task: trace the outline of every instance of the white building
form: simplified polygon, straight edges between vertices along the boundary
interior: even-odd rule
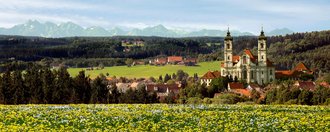
[[[239,81],[240,80],[246,81],[248,83],[256,83],[260,85],[266,84],[273,81],[275,78],[275,69],[271,62],[268,60],[267,55],[267,50],[266,41],[267,39],[264,34],[263,30],[262,30],[260,35],[258,38],[258,55],[256,56],[255,57],[249,49],[245,49],[242,55],[233,55],[233,36],[232,38],[228,29],[227,36],[225,37],[224,44],[224,60],[221,71],[221,75],[224,76],[230,76],[233,78],[237,77]]]

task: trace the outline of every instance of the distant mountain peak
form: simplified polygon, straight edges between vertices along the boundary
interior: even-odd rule
[[[267,33],[265,33],[269,36],[283,35],[290,34],[294,33],[295,32],[287,28],[277,28],[273,30]]]
[[[23,24],[18,24],[11,28],[0,28],[0,34],[9,35],[37,36],[48,37],[60,37],[83,36],[108,36],[123,35],[146,36],[150,36],[173,37],[186,37],[209,36],[225,36],[227,31],[223,30],[209,29],[203,29],[196,31],[188,31],[176,29],[167,29],[164,25],[160,24],[154,26],[150,26],[142,29],[136,29],[138,28],[128,30],[124,30],[118,27],[114,27],[113,29],[107,30],[102,27],[97,26],[93,26],[86,28],[82,27],[79,25],[72,22],[68,22],[57,24],[51,22],[47,22],[41,23],[36,20],[29,20]],[[267,33],[267,36],[280,35],[290,34],[294,32],[287,28],[279,28]],[[233,36],[256,36],[249,32],[241,32],[236,30],[232,30],[231,32]]]

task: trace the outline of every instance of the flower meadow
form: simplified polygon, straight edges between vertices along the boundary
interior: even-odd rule
[[[323,131],[330,131],[330,107],[324,106],[273,105],[181,105],[155,104],[93,104],[87,105],[82,104],[78,105],[0,105],[0,131]]]

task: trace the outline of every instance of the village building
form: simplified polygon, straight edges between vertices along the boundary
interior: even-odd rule
[[[300,90],[315,91],[316,87],[316,86],[315,82],[309,81],[297,81],[294,83],[294,87],[296,87],[300,89]]]
[[[179,94],[180,86],[179,84],[147,84],[146,86],[146,90],[148,93],[155,92],[156,92],[157,96],[160,100],[164,100],[167,96],[169,96],[170,93],[174,93],[175,97],[176,96]]]
[[[303,63],[302,62],[298,63],[292,70],[280,70],[276,71],[276,77],[277,79],[284,78],[288,78],[295,79],[299,78],[303,75],[313,75],[314,73],[315,72],[311,70]]]
[[[218,71],[209,71],[203,75],[200,80],[200,83],[203,84],[205,83],[207,87],[210,86],[210,82],[211,83],[213,79],[221,77],[221,73]]]
[[[266,84],[275,80],[275,68],[272,64],[272,63],[267,57],[267,45],[266,43],[267,39],[262,29],[260,36],[258,38],[258,54],[257,56],[253,55],[251,51],[249,49],[245,49],[242,55],[233,55],[233,36],[232,38],[228,29],[227,36],[225,37],[224,46],[224,61],[222,65],[222,71],[221,69],[222,76],[230,76],[233,78],[238,78],[238,80],[242,80],[248,83],[256,83],[260,85],[262,85]]]
[[[245,96],[249,98],[251,98],[251,91],[245,88],[243,84],[244,83],[236,82],[232,82],[228,83],[228,91],[233,93],[238,94],[241,96]]]
[[[183,57],[181,56],[171,56],[167,57],[167,60],[168,64],[176,64],[183,61]]]

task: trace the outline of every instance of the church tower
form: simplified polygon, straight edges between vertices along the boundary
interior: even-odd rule
[[[267,59],[267,50],[266,41],[267,39],[265,35],[264,34],[263,28],[262,27],[260,36],[258,38],[258,67],[257,80],[258,84],[264,84],[268,83],[268,76]]]
[[[233,38],[231,36],[229,30],[229,29],[228,27],[227,36],[225,37],[224,46],[224,66],[225,68],[232,67],[233,65],[232,58],[233,54],[232,53],[232,47],[233,49],[232,44]]]
[[[267,39],[265,35],[264,34],[263,28],[262,27],[261,33],[258,39],[258,65],[261,66],[266,66],[267,60],[267,50],[266,41]]]

